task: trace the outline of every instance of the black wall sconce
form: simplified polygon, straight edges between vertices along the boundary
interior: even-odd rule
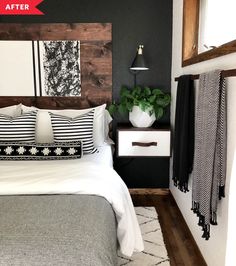
[[[141,73],[140,72],[140,71],[149,70],[149,68],[146,63],[143,54],[143,50],[144,46],[143,45],[139,45],[136,55],[130,68],[131,73],[134,75],[134,87],[136,87],[137,83],[137,74]]]

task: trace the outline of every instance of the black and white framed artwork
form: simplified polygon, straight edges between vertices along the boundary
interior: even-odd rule
[[[76,40],[66,40],[61,41],[0,41],[0,53],[1,63],[0,67],[1,77],[0,83],[1,95],[19,95],[17,94],[28,96],[81,96],[81,79],[80,56],[80,41]]]
[[[38,41],[37,46],[38,53],[39,59],[39,84],[40,96],[81,96],[80,54],[80,42],[72,40],[73,41]]]

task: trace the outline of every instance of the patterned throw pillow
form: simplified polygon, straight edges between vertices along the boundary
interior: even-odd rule
[[[19,142],[15,143],[10,142],[8,143],[0,143],[0,160],[53,160],[76,159],[81,158],[82,154],[82,145],[80,141],[75,142],[58,143],[42,144],[37,144],[23,143]]]
[[[19,116],[13,117],[5,115],[0,114],[0,142],[14,142],[18,141],[25,142],[35,142],[35,128],[37,113],[37,111],[33,111],[31,112],[25,113]]]
[[[53,131],[54,137],[54,141],[56,142],[77,141],[81,141],[83,144],[83,154],[88,154],[97,152],[97,150],[94,146],[93,139],[93,126],[94,110],[92,110],[92,111],[74,118],[70,118],[65,116],[50,113]]]

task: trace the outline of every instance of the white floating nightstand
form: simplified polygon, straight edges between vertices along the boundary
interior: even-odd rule
[[[170,142],[170,138],[171,134],[170,129],[146,128],[122,127],[118,126],[117,131],[117,157],[170,157],[170,149],[171,151]]]

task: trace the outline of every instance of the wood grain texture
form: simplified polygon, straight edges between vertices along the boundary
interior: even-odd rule
[[[226,78],[228,77],[232,77],[236,76],[236,69],[231,69],[227,70],[222,70],[221,75],[222,73],[222,77]],[[200,74],[199,76],[199,74],[194,74],[196,75],[191,75],[191,80],[195,80],[199,79]],[[178,81],[179,79],[179,77],[177,77],[176,76],[175,81]]]
[[[103,103],[110,103],[112,99],[112,25],[109,23],[67,23],[33,24],[22,24],[16,23],[5,24],[1,23],[0,32],[0,40],[80,40],[81,80],[81,97],[75,100],[71,100],[73,105],[75,104],[85,108],[99,105]],[[65,103],[69,103],[68,99],[61,96],[59,100],[52,97],[51,101],[48,96],[45,100],[38,98],[38,104],[47,105],[50,103],[59,107],[66,108]],[[7,99],[8,98],[4,98],[4,105]],[[14,100],[9,98],[9,102]],[[15,100],[18,102],[19,97]],[[24,99],[24,101],[32,101],[28,100]]]
[[[92,58],[106,58],[111,56],[112,49],[112,45],[111,40],[107,40],[109,41],[81,41],[81,52],[83,59]]]
[[[101,104],[106,103],[106,99],[104,97],[103,99],[99,98],[100,97],[94,99],[94,101],[87,98],[81,97],[48,97],[44,96],[42,97],[20,96],[0,96],[0,108],[21,103],[28,106],[33,106],[44,109],[64,109],[68,108],[75,109],[81,109],[93,107],[97,106]]]
[[[161,196],[160,195],[164,196],[169,195],[170,192],[169,189],[159,188],[154,189],[146,188],[141,189],[141,188],[139,189],[129,189],[129,191],[131,194],[132,195],[157,195]]]
[[[185,221],[171,193],[167,195],[154,195],[148,194],[144,195],[136,194],[131,191],[131,195],[135,206],[153,206],[156,208],[163,235],[164,240],[170,260],[170,265],[173,266],[207,266],[207,265],[201,254],[199,249]]]
[[[187,59],[183,60],[182,65],[183,67],[186,66],[197,63],[207,60],[215,58],[228,54],[235,52],[236,52],[236,40],[234,40],[232,41],[227,43],[213,49],[199,54],[194,55],[190,58],[185,58]]]
[[[42,23],[44,24],[37,23],[31,24],[23,23],[1,23],[0,32],[0,39],[3,40],[69,40],[92,41],[96,41],[100,40],[111,41],[111,33],[112,25],[109,23]]]
[[[182,61],[189,59],[198,54],[198,37],[199,17],[199,0],[184,0],[183,11],[183,21],[182,50]]]

